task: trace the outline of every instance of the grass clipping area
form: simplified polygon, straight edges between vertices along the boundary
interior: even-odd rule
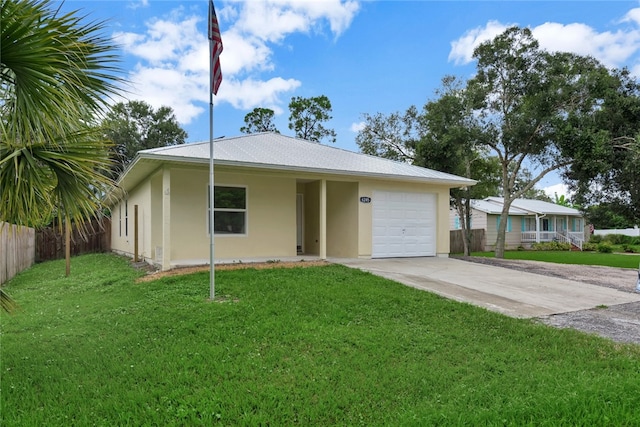
[[[529,320],[515,319],[430,294],[360,271],[333,264],[308,268],[241,269],[215,272],[218,295],[234,303],[212,304],[208,302],[208,271],[134,284],[141,274],[120,257],[102,254],[72,258],[72,277],[64,278],[64,261],[40,264],[14,278],[6,289],[22,307],[15,315],[1,314],[2,328],[2,425],[97,425],[294,425],[640,425],[640,346],[619,344],[572,330],[558,330]]]
[[[222,264],[218,264],[214,266],[215,271],[224,271],[244,269],[255,269],[260,270],[278,268],[300,268],[327,265],[326,261],[317,260],[313,261],[303,261],[289,262],[274,261],[270,262],[234,263]],[[190,267],[181,267],[166,271],[155,271],[140,277],[135,281],[138,283],[156,280],[164,277],[179,276],[183,275],[210,271],[210,265],[201,265]]]

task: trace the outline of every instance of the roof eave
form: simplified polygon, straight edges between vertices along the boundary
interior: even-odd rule
[[[453,188],[470,186],[474,185],[478,182],[470,179],[466,180],[451,180],[436,178],[376,173],[352,171],[347,171],[336,169],[331,169],[313,168],[284,165],[279,165],[263,163],[243,162],[217,159],[213,161],[215,165],[224,166],[244,167],[258,169],[281,170],[295,172],[302,172],[324,174],[346,175],[347,176],[391,179],[400,181],[427,182],[448,185]],[[178,156],[158,155],[150,153],[139,153],[123,174],[121,178],[133,167],[133,165],[143,159],[147,159],[168,162],[190,163],[201,164],[208,164],[210,159]]]

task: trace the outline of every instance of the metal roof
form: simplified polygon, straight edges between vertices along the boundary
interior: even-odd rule
[[[238,166],[255,168],[361,176],[402,180],[440,183],[455,187],[460,187],[476,184],[474,180],[425,168],[411,165],[407,163],[371,156],[275,133],[259,133],[214,140],[214,165]],[[193,143],[143,150],[139,153],[120,179],[121,184],[139,163],[165,161],[196,163],[208,163],[210,147],[208,142]],[[129,176],[135,181],[140,180]]]
[[[525,215],[540,214],[582,216],[579,210],[539,200],[527,199],[515,199],[510,206],[509,215]],[[472,202],[473,208],[491,214],[501,214],[504,198],[498,197],[488,197],[482,200],[475,200]]]

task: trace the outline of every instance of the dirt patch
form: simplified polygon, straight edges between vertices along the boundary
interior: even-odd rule
[[[538,319],[540,321],[551,326],[562,328],[571,328],[590,333],[594,333],[618,342],[640,344],[640,302],[624,304],[545,316]],[[624,292],[635,293],[638,276],[638,271],[633,269],[548,263],[544,262],[532,261],[509,260],[479,257],[459,257],[463,260],[491,265],[538,274],[563,278],[580,282],[617,289]]]
[[[279,261],[269,262],[218,264],[215,265],[215,271],[231,270],[246,269],[250,268],[259,270],[277,268],[302,268],[327,265],[326,261],[313,260],[315,261],[303,261],[281,262]],[[145,275],[136,280],[136,283],[152,281],[165,277],[177,276],[205,271],[209,271],[209,265],[200,265],[202,266],[185,267],[177,268],[166,271],[150,271]]]

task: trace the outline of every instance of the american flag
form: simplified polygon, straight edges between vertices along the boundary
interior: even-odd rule
[[[218,90],[222,80],[222,75],[219,57],[223,50],[223,46],[218,22],[213,3],[213,0],[210,0],[209,9],[209,18],[208,37],[210,41],[211,66],[211,89],[213,93],[217,95]]]

